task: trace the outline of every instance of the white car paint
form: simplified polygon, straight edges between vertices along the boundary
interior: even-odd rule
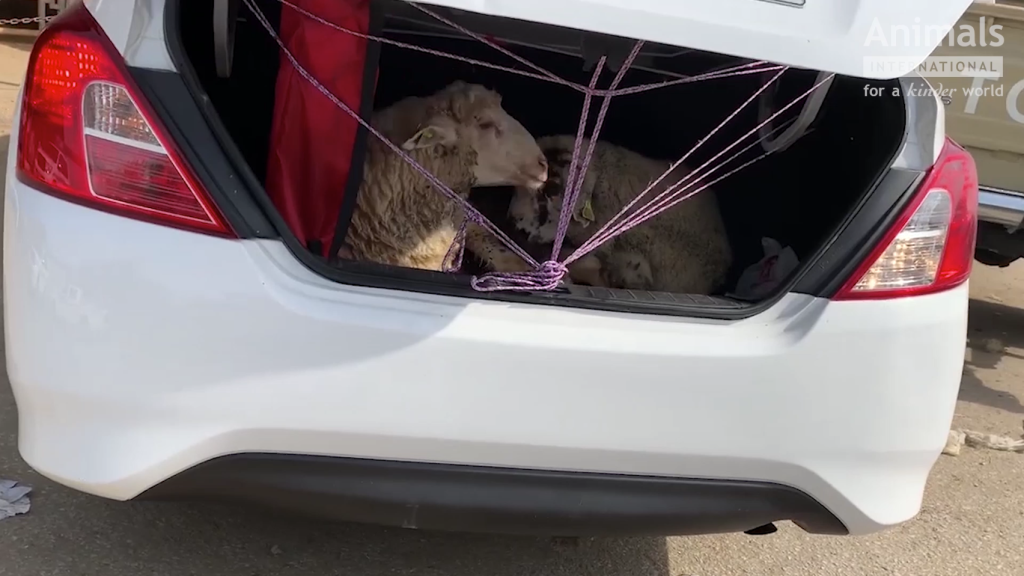
[[[792,294],[763,314],[734,323],[642,316],[483,301],[340,286],[310,273],[279,242],[224,240],[134,221],[64,202],[19,183],[11,170],[6,181],[4,257],[5,332],[8,370],[19,411],[19,448],[27,463],[48,477],[82,491],[125,500],[182,470],[217,455],[264,451],[535,468],[773,481],[804,490],[837,514],[853,534],[868,533],[908,520],[918,512],[926,479],[943,445],[953,412],[963,358],[968,286],[935,295],[890,301],[834,302]]]
[[[802,7],[782,2],[758,0],[423,0],[421,4],[430,4],[636,38],[702,50],[854,76],[887,77],[881,73],[865,74],[864,56],[894,58],[909,67],[917,66],[933,51],[942,37],[929,31],[938,26],[952,27],[973,0],[805,0]],[[129,64],[147,68],[175,70],[163,42],[163,0],[84,0]]]
[[[31,467],[60,483],[107,498],[129,499],[170,476],[214,456],[242,452],[279,452],[531,468],[771,481],[801,489],[832,510],[853,534],[867,534],[911,519],[920,509],[925,482],[947,436],[959,384],[967,319],[968,286],[933,295],[887,301],[835,302],[791,293],[763,314],[732,323],[473,300],[339,285],[310,273],[278,241],[225,240],[126,219],[57,199],[18,182],[10,169],[6,179],[3,287],[7,368],[19,411],[19,450]],[[153,43],[113,31],[136,60],[162,65]],[[113,0],[89,1],[106,28],[132,26]],[[759,50],[768,41],[753,29],[748,50]],[[14,125],[8,162],[13,166],[19,130]],[[694,12],[710,20],[722,16],[706,6]],[[511,11],[516,3],[477,2]],[[156,35],[151,19],[138,38]],[[605,0],[590,9],[626,5]],[[767,14],[757,1],[748,10]],[[835,27],[845,22],[834,8]]]
[[[158,70],[177,71],[167,49],[164,34],[164,0],[83,0],[96,20],[100,23],[114,46],[131,66]]]

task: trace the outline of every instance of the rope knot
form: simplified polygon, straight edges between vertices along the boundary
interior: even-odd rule
[[[560,281],[568,272],[567,267],[563,264],[553,260],[547,260],[542,262],[536,272],[537,273],[554,278],[556,282]]]
[[[552,290],[558,287],[563,278],[568,274],[568,268],[562,263],[550,259],[541,263],[535,271],[520,273],[488,273],[478,277],[473,277],[471,281],[473,288],[478,291],[496,291],[501,290],[522,291]]]

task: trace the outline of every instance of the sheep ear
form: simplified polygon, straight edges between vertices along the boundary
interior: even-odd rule
[[[436,146],[451,143],[454,139],[454,135],[451,131],[436,125],[429,125],[417,131],[412,137],[402,144],[402,148],[408,151]]]
[[[581,207],[578,208],[578,214],[573,214],[572,219],[579,223],[585,228],[596,219],[594,214],[591,200],[588,198],[583,202]]]
[[[571,218],[576,221],[584,227],[589,226],[596,218],[593,209],[592,200],[594,185],[594,179],[592,174],[588,173],[585,177]]]

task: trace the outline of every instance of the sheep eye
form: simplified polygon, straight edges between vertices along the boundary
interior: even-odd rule
[[[479,123],[479,127],[484,130],[496,130],[497,126],[495,122],[490,120],[484,120]]]

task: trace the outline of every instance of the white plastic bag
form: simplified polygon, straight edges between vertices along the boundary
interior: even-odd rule
[[[734,292],[735,296],[744,299],[755,299],[760,298],[773,290],[797,268],[799,262],[794,251],[789,247],[783,248],[779,242],[771,238],[765,237],[761,241],[765,255],[761,260],[745,269],[738,281]]]

